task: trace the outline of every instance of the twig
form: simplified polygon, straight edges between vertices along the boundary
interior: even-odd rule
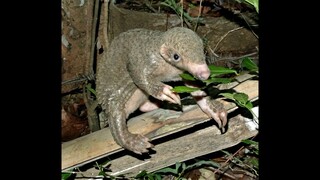
[[[108,31],[109,17],[108,19],[109,15],[108,17],[109,11],[108,13],[109,9],[109,1],[111,0],[105,0],[104,3],[105,3],[104,10],[104,22],[106,22],[106,23],[103,29],[103,33],[105,44],[104,43],[105,47],[104,49],[108,49],[109,44]]]
[[[150,1],[146,0],[144,0],[144,4],[151,10],[155,13],[157,13],[157,9],[156,11],[151,5]]]
[[[213,48],[213,52],[215,55],[214,51],[215,51],[217,47],[224,38],[230,33],[243,28],[244,27],[239,27],[234,29],[233,29],[229,31],[224,35],[223,35],[216,45],[214,49]]]
[[[202,0],[200,0],[200,4],[199,7],[200,5],[199,12],[197,18],[196,24],[194,30],[195,32],[197,30],[198,26],[199,19],[201,15],[202,11]]]
[[[217,171],[218,173],[218,170],[222,170],[220,169],[225,166],[225,164],[226,166],[228,162],[232,160],[233,157],[241,151],[244,147],[245,146],[240,147],[233,155],[232,153],[232,156],[227,159],[218,169],[213,172],[214,175]]]
[[[218,169],[213,172],[213,174],[214,174],[220,170],[221,170],[221,168],[226,166],[229,161],[233,161],[232,160],[235,156],[237,154],[243,149],[244,149],[245,146],[243,146],[239,148],[236,152],[232,154],[233,155],[229,157]],[[254,136],[250,138],[251,140],[255,138],[256,136],[257,135]],[[252,169],[254,168],[248,167]]]
[[[237,57],[222,57],[218,59],[215,60],[215,62],[220,61],[227,61],[225,60],[229,61],[232,61],[240,59],[247,57],[254,56],[252,55],[257,55],[258,53],[259,52],[254,52],[252,53],[247,54]]]
[[[96,100],[92,100],[87,97],[90,97],[90,91],[87,91],[87,90],[86,86],[83,86],[83,96],[84,100],[87,110],[87,114],[89,127],[91,132],[96,132],[94,131],[100,130],[99,119],[97,114],[95,110],[98,105],[98,101]],[[90,83],[86,85],[88,85],[88,86],[92,86],[91,85]]]
[[[183,28],[183,12],[184,14],[183,7],[184,2],[183,4],[184,0],[180,0],[181,6],[181,25]]]
[[[61,85],[63,85],[75,83],[86,81],[88,79],[85,77],[79,77],[81,78],[70,79],[72,80],[67,80],[62,82]]]
[[[246,170],[233,170],[233,172],[237,173],[241,173],[251,177],[252,178],[257,178],[257,175],[251,173]],[[252,170],[255,172],[256,172],[254,169]]]
[[[99,12],[100,0],[95,0],[94,8],[94,12],[92,25],[91,30],[91,46],[90,55],[89,64],[87,68],[88,70],[87,74],[93,74],[94,72],[93,68],[94,60],[95,49],[96,39],[96,33],[98,18]]]
[[[209,45],[209,49],[214,56],[217,57],[221,57],[215,53]]]
[[[181,20],[181,25],[183,28],[183,23],[185,22],[187,26],[187,27],[191,28],[192,27],[190,23],[187,21],[189,20],[185,14],[183,7],[184,3],[184,0],[180,0],[181,8],[181,16],[180,14]],[[184,18],[185,16],[186,20],[184,22]],[[178,13],[180,12],[175,11]]]
[[[259,39],[258,35],[254,33],[254,32],[251,27],[251,26],[247,21],[245,17],[244,17],[242,13],[240,13],[240,14],[246,23],[249,27],[254,36],[258,39]]]
[[[88,75],[79,75],[79,77],[69,80],[64,81],[60,84],[62,85],[75,83],[82,82],[87,80],[91,81],[95,79],[94,74],[90,74]]]

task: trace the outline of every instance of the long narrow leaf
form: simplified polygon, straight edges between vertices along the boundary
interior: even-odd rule
[[[246,57],[247,58],[243,58],[241,65],[242,68],[246,68],[251,71],[258,71],[258,67],[250,58]]]
[[[259,12],[259,0],[244,0],[247,2],[253,6],[254,6],[258,14]]]
[[[207,66],[209,67],[211,74],[210,76],[213,77],[218,75],[229,74],[233,74],[231,73],[238,74],[236,70],[227,68],[225,67],[223,67],[212,65]]]
[[[184,73],[180,74],[180,77],[185,80],[196,81],[196,80],[191,74],[187,73]]]
[[[229,99],[234,100],[235,100],[232,93],[222,93],[218,94],[221,95]]]
[[[86,86],[87,90],[88,90],[93,94],[96,96],[96,92],[92,87],[91,89],[91,85],[88,85]]]
[[[250,145],[258,145],[258,142],[248,139],[242,140],[243,143]]]
[[[247,103],[248,99],[249,98],[247,94],[243,93],[235,93],[233,96],[235,100],[240,102],[240,103],[245,105]]]
[[[252,109],[253,107],[253,105],[251,101],[247,101],[249,102],[246,102],[245,107],[248,109]]]
[[[141,178],[147,175],[148,175],[148,174],[146,170],[141,171],[139,174],[138,174],[134,177],[136,178]]]
[[[190,93],[201,89],[199,88],[195,88],[184,86],[176,86],[172,89],[170,89],[174,92],[179,93]]]
[[[212,166],[218,168],[221,166],[217,163],[209,160],[208,161],[202,160],[199,161],[191,165],[187,166],[187,170],[188,170],[199,167],[203,165],[207,165]]]
[[[229,83],[234,79],[232,78],[215,78],[213,77],[207,80],[202,81],[206,83],[206,85],[208,85],[212,83],[221,83],[226,84],[224,83]]]
[[[156,174],[155,175],[156,180],[161,180],[162,179],[161,176],[162,175]]]
[[[155,173],[171,173],[176,175],[177,173],[178,175],[178,171],[175,169],[168,167],[166,168],[165,168],[155,171]]]
[[[73,173],[62,173],[61,175],[61,179],[63,180],[67,180],[72,174]]]

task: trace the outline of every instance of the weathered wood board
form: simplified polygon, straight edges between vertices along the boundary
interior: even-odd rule
[[[112,175],[117,175],[125,173],[135,173],[144,170],[152,171],[176,163],[174,162],[182,161],[203,155],[236,145],[242,140],[249,138],[257,134],[257,130],[249,128],[246,124],[245,119],[239,116],[230,118],[227,133],[221,134],[219,130],[214,123],[196,105],[192,105],[182,113],[178,111],[163,109],[155,110],[130,119],[128,122],[128,127],[131,132],[144,134],[151,138],[153,143],[157,139],[170,136],[171,139],[155,145],[154,149],[156,153],[151,153],[149,159],[140,160],[130,153],[111,160]],[[62,144],[62,170],[69,170],[114,154],[124,150],[114,142],[109,127],[90,134]],[[239,76],[238,80],[243,82],[235,82],[230,84],[235,91],[247,93],[251,101],[258,99],[258,80],[250,80],[250,76],[243,79]],[[185,132],[181,130],[196,128],[205,123],[213,124],[203,127],[194,132],[177,136],[177,132]],[[227,109],[229,113],[237,108],[234,103],[220,99]]]
[[[241,140],[247,139],[256,135],[258,131],[250,129],[252,121],[245,121],[247,120],[240,115],[230,119],[229,124],[229,129],[225,134],[221,134],[217,127],[213,125],[207,127],[171,140],[160,144],[156,144],[154,149],[156,153],[150,155],[150,158],[140,160],[130,155],[126,155],[112,160],[108,163],[111,164],[110,168],[112,172],[108,174],[116,176],[124,174],[127,176],[132,176],[136,175],[143,170],[150,172],[175,164],[176,162],[180,162],[221,150],[235,145],[241,142]]]

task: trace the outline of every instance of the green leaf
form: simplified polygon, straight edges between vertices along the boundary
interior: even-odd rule
[[[107,160],[99,164],[102,166],[106,165],[111,162],[109,161],[111,160]]]
[[[210,77],[214,77],[214,76],[226,74],[230,74],[235,73],[233,74],[238,74],[236,70],[231,69],[223,67],[212,65],[207,66],[209,67],[211,73]]]
[[[248,100],[248,95],[244,93],[221,93],[219,94],[225,97],[234,101],[238,106],[246,108],[250,110],[253,106],[251,102],[249,101]]]
[[[73,173],[64,173],[64,171],[61,175],[61,179],[63,180],[67,180],[72,174]]]
[[[247,94],[243,93],[235,93],[233,96],[235,100],[239,102],[244,105],[247,103],[248,99],[249,98]]]
[[[92,86],[88,85],[86,86],[87,90],[88,90],[93,94],[96,96],[96,91],[92,88],[90,87]]]
[[[254,167],[259,168],[259,163],[257,159],[253,158],[252,159],[251,157],[250,162]]]
[[[245,1],[255,7],[256,10],[259,14],[259,0],[245,0]]]
[[[144,170],[142,171],[138,174],[134,177],[136,178],[141,178],[147,175],[148,174],[146,170]]]
[[[148,179],[149,180],[154,180],[154,176],[150,174],[147,175]]]
[[[207,165],[219,168],[220,166],[218,163],[208,160],[209,161],[201,160],[191,165],[187,166],[187,168],[188,170],[193,169],[199,167],[203,165]]]
[[[258,142],[252,140],[246,139],[241,141],[244,143],[250,145],[258,145]]]
[[[180,168],[182,164],[180,162],[176,162],[175,167],[175,169],[168,167],[155,171],[155,173],[171,173],[175,175],[178,175],[179,169]]]
[[[176,86],[172,89],[170,89],[174,92],[179,93],[190,93],[201,89],[199,88],[195,88],[184,86]]]
[[[161,180],[162,179],[161,175],[157,174],[154,174],[156,179],[157,180]]]
[[[215,78],[213,77],[207,80],[202,81],[206,83],[206,85],[208,85],[212,83],[229,83],[234,79],[232,78]]]
[[[155,173],[171,173],[177,175],[178,173],[179,172],[175,169],[168,167],[166,168],[165,168],[155,171]]]
[[[233,96],[235,96],[231,93],[222,93],[218,94],[221,95],[229,99],[234,100],[235,100]]]
[[[176,174],[178,174],[179,170],[180,166],[181,168],[182,163],[180,162],[176,162],[175,167],[176,165],[176,169],[174,170],[176,170]]]
[[[186,164],[184,163],[182,163],[182,169],[183,171],[186,170]]]
[[[247,58],[243,58],[241,65],[242,68],[245,68],[251,71],[258,71],[258,67],[250,58],[246,57]]]
[[[232,154],[227,151],[223,150],[221,150],[222,152],[229,156],[232,156]]]
[[[192,81],[196,81],[197,80],[193,77],[194,76],[188,73],[183,73],[179,75],[181,76],[180,77],[183,79]]]
[[[253,107],[253,105],[251,101],[248,101],[245,105],[246,108],[248,109],[252,109]]]
[[[107,177],[108,176],[104,171],[100,170],[101,171],[97,174],[99,175],[103,175],[101,176]]]
[[[259,0],[236,0],[237,2],[242,3],[246,3],[252,5],[255,9],[258,14],[259,12]]]

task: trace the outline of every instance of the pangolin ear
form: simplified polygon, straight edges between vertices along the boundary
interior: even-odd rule
[[[170,58],[170,48],[168,47],[164,44],[162,44],[160,48],[160,53],[161,55],[164,59],[169,60]]]

